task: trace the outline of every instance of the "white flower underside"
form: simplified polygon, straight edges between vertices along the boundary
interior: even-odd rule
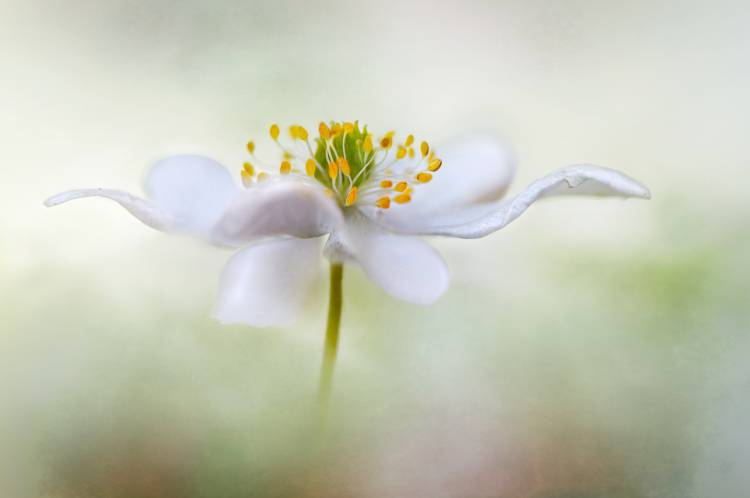
[[[370,279],[394,297],[421,304],[433,303],[447,288],[450,279],[444,260],[431,246],[413,235],[435,235],[466,238],[482,237],[508,225],[538,199],[561,195],[609,196],[650,198],[648,189],[635,180],[615,170],[589,165],[572,165],[541,178],[510,199],[502,198],[515,173],[515,161],[503,146],[483,137],[476,137],[441,148],[442,169],[429,184],[421,185],[412,203],[385,210],[370,205],[341,207],[316,181],[294,175],[280,176],[242,190],[227,169],[209,158],[191,155],[173,156],[158,162],[149,170],[145,180],[146,199],[121,191],[101,188],[72,190],[49,198],[44,204],[52,206],[83,197],[104,197],[117,202],[143,223],[158,230],[193,235],[220,246],[242,248],[227,263],[221,277],[215,316],[223,322],[275,327],[293,322],[317,280],[322,253],[329,259],[359,264]],[[329,235],[323,252],[319,237]]]

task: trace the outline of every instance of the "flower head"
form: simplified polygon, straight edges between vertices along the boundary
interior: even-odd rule
[[[538,199],[558,195],[588,195],[650,198],[649,189],[618,171],[586,164],[568,166],[537,180],[513,198],[503,198],[515,172],[515,160],[503,145],[487,137],[475,137],[434,150],[426,141],[417,141],[412,134],[401,138],[391,131],[377,136],[356,122],[320,122],[316,138],[301,124],[288,127],[288,140],[274,123],[268,133],[279,150],[278,160],[260,159],[253,141],[247,143],[249,158],[240,169],[241,187],[221,164],[202,156],[187,155],[168,157],[152,166],[145,180],[146,199],[119,190],[101,189],[70,190],[45,201],[49,207],[77,198],[99,196],[116,201],[142,222],[158,230],[190,234],[221,246],[239,248],[222,273],[215,315],[222,321],[263,326],[284,324],[294,319],[317,278],[321,251],[330,261],[358,263],[372,281],[397,298],[420,304],[432,303],[446,290],[449,280],[447,267],[437,251],[414,235],[438,235],[465,238],[480,238],[509,224]]]

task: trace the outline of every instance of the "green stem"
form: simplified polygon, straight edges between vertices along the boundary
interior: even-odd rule
[[[339,263],[331,263],[330,268],[330,279],[329,302],[328,316],[323,358],[321,369],[318,398],[321,407],[324,412],[326,412],[331,394],[332,383],[339,340],[340,321],[342,310],[342,294],[343,264]]]

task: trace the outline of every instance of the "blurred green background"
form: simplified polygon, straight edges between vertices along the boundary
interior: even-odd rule
[[[748,169],[750,9],[746,1],[569,1],[367,2],[280,0],[266,2],[1,0],[0,5],[0,87],[3,193],[0,199],[0,496],[7,497],[493,497],[503,498],[746,497],[750,484],[750,394]],[[438,143],[458,135],[484,130],[507,137],[519,153],[520,167],[511,194],[554,168],[583,160],[620,169],[649,185],[655,197],[649,202],[566,198],[543,201],[503,231],[477,241],[434,240],[452,268],[453,285],[435,306],[421,307],[395,301],[370,284],[356,267],[346,270],[343,333],[332,408],[330,439],[321,450],[314,441],[315,395],[323,338],[325,282],[296,326],[278,330],[220,326],[209,317],[219,272],[229,253],[145,228],[114,204],[91,200],[47,211],[42,199],[68,187],[107,186],[140,192],[139,180],[150,161],[173,152],[202,152],[238,169],[247,139],[263,136],[269,122],[314,124],[322,119],[361,120],[375,129],[409,131]]]

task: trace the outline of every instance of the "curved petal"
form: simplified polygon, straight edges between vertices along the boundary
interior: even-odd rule
[[[158,207],[152,202],[132,195],[124,191],[99,188],[93,188],[91,189],[80,189],[68,191],[55,195],[45,200],[44,204],[48,207],[52,207],[76,199],[88,197],[101,197],[110,199],[118,203],[122,206],[143,223],[158,230],[169,230],[174,224],[174,220],[165,212]]]
[[[437,300],[447,289],[450,278],[446,264],[438,252],[428,244],[415,237],[398,235],[385,231],[362,216],[348,216],[346,228],[332,233],[326,246],[326,256],[334,260],[354,260],[361,266],[369,278],[394,297],[417,304],[430,304]]]
[[[639,182],[620,172],[606,168],[586,164],[567,167],[550,174],[532,183],[522,192],[510,200],[476,206],[474,212],[478,215],[472,219],[453,223],[435,223],[426,225],[416,230],[419,234],[442,235],[463,238],[479,238],[502,228],[520,216],[532,203],[541,198],[560,195],[604,196],[632,197],[649,199],[651,195],[648,189]]]
[[[222,272],[217,302],[214,313],[215,318],[225,323],[240,323],[255,326],[279,326],[288,324],[296,318],[319,273],[320,241],[313,239],[284,238],[271,240],[253,245],[238,252],[230,259]]]
[[[148,198],[147,200],[119,190],[97,188],[73,190],[56,195],[46,200],[44,205],[53,206],[75,199],[87,197],[103,197],[116,201],[142,222],[159,230],[180,232],[208,238],[211,229],[238,191],[229,172],[217,162],[203,156],[187,155],[169,157],[157,162],[150,168],[145,180],[145,188]]]
[[[377,214],[386,226],[422,226],[444,218],[450,218],[478,203],[494,201],[504,195],[514,176],[516,168],[516,160],[510,148],[501,141],[486,135],[477,135],[456,140],[436,149],[437,157],[442,158],[442,166],[429,183],[418,185],[414,190],[413,200],[406,206],[394,206],[388,210],[370,210],[369,215]]]
[[[239,244],[249,242],[265,236],[286,235],[303,238],[317,237],[327,233],[343,223],[343,216],[341,210],[335,202],[326,195],[322,187],[300,180],[284,179],[266,181],[242,192],[228,207],[214,228],[213,235],[216,239],[232,244]]]

